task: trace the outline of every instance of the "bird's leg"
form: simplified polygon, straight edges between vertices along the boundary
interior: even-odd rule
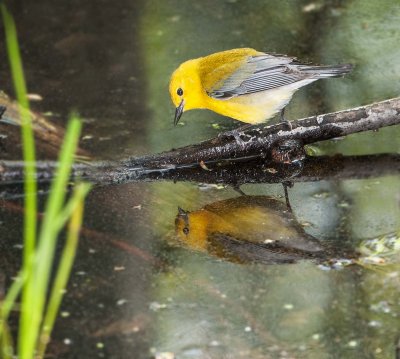
[[[252,124],[250,123],[246,123],[248,124],[245,124],[237,128],[236,131],[241,132],[245,131],[246,130],[252,126]]]
[[[272,149],[271,152],[271,157],[273,161],[279,163],[289,165],[300,163],[304,160],[306,155],[303,144],[300,140],[294,139],[287,139],[279,141]]]
[[[286,119],[284,114],[285,112],[285,108],[283,108],[280,113],[280,120],[282,123],[286,123],[290,131],[293,129],[292,125],[290,121]]]
[[[288,188],[292,188],[294,184],[290,181],[284,181],[286,182],[282,182],[282,183],[284,190],[285,199],[288,210],[292,213],[292,209],[289,198],[288,192]]]
[[[238,193],[243,196],[246,196],[246,193],[245,193],[241,190],[240,185],[236,184],[234,184],[233,187],[234,190]]]
[[[218,137],[221,138],[225,138],[234,137],[237,144],[241,146],[243,149],[245,146],[246,142],[242,140],[240,136],[243,131],[251,127],[253,125],[251,124],[246,124],[241,126],[236,129],[224,132],[219,134]]]
[[[6,107],[4,106],[0,106],[0,119],[1,119],[3,115],[6,110]]]

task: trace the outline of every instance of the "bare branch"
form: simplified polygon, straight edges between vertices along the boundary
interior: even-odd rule
[[[243,157],[268,157],[272,149],[277,143],[287,140],[299,140],[304,144],[308,144],[370,130],[376,130],[383,127],[400,124],[400,97],[356,108],[306,118],[292,122],[293,129],[289,129],[286,123],[281,123],[269,126],[261,126],[250,128],[242,133],[241,139],[245,142],[245,146],[238,144],[234,138],[217,137],[203,142],[160,154],[139,158],[128,159],[122,163],[133,167],[139,165],[149,168],[172,168],[180,165],[197,164],[201,161],[207,162],[228,159],[235,159],[239,160]]]
[[[400,98],[396,98],[348,110],[310,117],[292,122],[294,128],[290,130],[286,124],[254,127],[245,131],[240,135],[245,144],[238,144],[234,138],[222,136],[167,152],[138,158],[131,158],[117,162],[95,162],[91,164],[78,164],[74,166],[74,178],[79,177],[100,184],[126,183],[136,181],[163,179],[185,180],[222,182],[232,182],[243,183],[247,181],[255,181],[254,176],[257,175],[264,182],[278,182],[294,176],[296,181],[316,177],[315,173],[307,172],[308,166],[319,166],[322,178],[327,176],[332,165],[331,161],[335,162],[337,168],[349,166],[349,161],[345,158],[309,158],[305,161],[303,169],[278,163],[273,155],[275,149],[282,143],[295,140],[300,146],[364,131],[400,124]],[[22,181],[22,162],[2,161],[0,165],[0,183],[13,183]],[[38,162],[38,181],[47,182],[52,178],[56,162]],[[399,156],[387,156],[385,158],[385,169],[399,172]],[[362,156],[363,160],[367,157],[367,162],[372,160],[377,161],[381,156],[369,157]],[[264,169],[264,175],[253,171],[260,168]],[[358,172],[351,175],[355,176],[364,173],[360,167]],[[253,179],[247,175],[254,172]],[[235,171],[243,171],[235,176]],[[303,173],[299,177],[295,174],[299,172]],[[243,163],[238,167],[238,161]],[[231,167],[232,162],[237,165]]]

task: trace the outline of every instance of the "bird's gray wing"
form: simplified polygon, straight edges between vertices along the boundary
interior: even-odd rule
[[[325,251],[316,252],[304,250],[283,246],[278,241],[270,244],[249,242],[237,239],[228,234],[217,232],[212,234],[208,239],[209,241],[208,251],[213,254],[225,259],[235,262],[247,263],[252,262],[258,262],[266,264],[292,263],[304,259],[315,259],[325,257]]]
[[[216,87],[211,89],[208,93],[211,97],[219,99],[224,99],[273,89],[292,84],[292,83],[312,77],[310,73],[302,72],[297,69],[297,64],[292,57],[270,55],[265,53],[264,55],[250,56],[245,63],[224,80],[219,82]]]

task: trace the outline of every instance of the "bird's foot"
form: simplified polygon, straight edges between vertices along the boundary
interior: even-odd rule
[[[218,138],[225,139],[233,137],[238,145],[243,149],[245,148],[246,142],[241,137],[241,135],[244,133],[238,129],[232,130],[221,133],[218,136]]]
[[[284,114],[285,110],[284,108],[283,108],[280,113],[280,119],[281,123],[285,123],[288,127],[288,128],[290,132],[293,128],[292,123],[287,119],[286,118]]]
[[[241,136],[249,136],[247,135],[243,132],[252,126],[252,124],[246,124],[242,126],[233,130],[227,131],[219,134],[217,138],[228,138],[233,137],[238,145],[243,149],[245,148],[247,141],[244,141]]]
[[[303,145],[300,140],[288,139],[288,140],[284,140],[280,142],[272,149],[271,153],[273,161],[276,162],[290,165],[300,163],[305,159],[305,153]]]

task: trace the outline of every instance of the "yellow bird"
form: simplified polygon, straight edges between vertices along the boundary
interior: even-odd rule
[[[274,198],[265,196],[242,196],[212,203],[198,210],[191,212],[178,208],[178,214],[175,221],[176,234],[181,243],[196,251],[205,252],[215,256],[236,262],[244,263],[248,262],[281,263],[293,262],[300,259],[324,257],[326,248],[314,238],[306,233],[303,228],[297,221],[294,215],[290,212],[285,204]]]
[[[176,108],[174,123],[176,125],[184,111],[195,109],[208,109],[220,114],[248,124],[257,124],[267,121],[286,106],[292,97],[296,90],[321,78],[338,77],[351,72],[352,64],[344,64],[329,66],[316,66],[300,63],[293,57],[263,53],[250,48],[240,48],[220,52],[184,62],[179,67],[172,75],[169,88],[171,98]]]

